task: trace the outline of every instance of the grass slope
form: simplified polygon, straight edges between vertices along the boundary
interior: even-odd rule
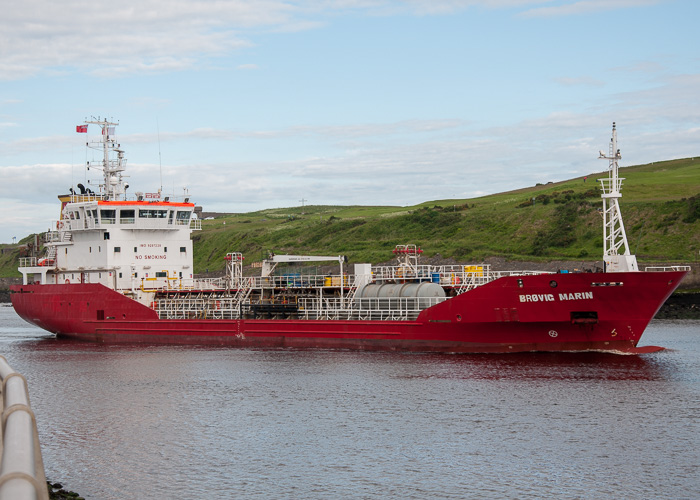
[[[395,244],[413,243],[422,247],[428,257],[438,255],[468,261],[478,261],[489,256],[501,256],[513,260],[600,260],[602,252],[602,218],[598,210],[602,205],[597,179],[608,176],[606,172],[557,183],[551,183],[468,200],[437,200],[410,207],[368,206],[313,206],[273,209],[241,214],[231,214],[203,221],[203,231],[195,233],[195,272],[223,270],[223,257],[230,251],[243,251],[247,263],[261,260],[268,252],[325,255],[347,255],[352,262],[380,262],[390,260]],[[619,173],[625,180],[621,205],[631,251],[642,261],[670,261],[695,262],[700,248],[700,159],[682,159],[624,168]],[[16,276],[16,257],[10,265],[3,254],[0,264],[0,276]]]
[[[227,251],[242,251],[249,262],[260,260],[268,249],[279,253],[346,254],[352,262],[390,260],[393,247],[400,243],[414,243],[421,246],[429,257],[436,255],[474,261],[489,256],[501,256],[516,260],[582,259],[598,260],[602,252],[602,218],[598,210],[602,205],[597,179],[608,175],[601,173],[558,183],[552,183],[469,200],[437,200],[411,207],[311,206],[271,210],[226,216],[204,222],[202,232],[195,235],[195,267],[198,271],[222,269],[223,257]],[[684,159],[624,168],[620,171],[625,180],[621,204],[631,250],[644,261],[695,261],[700,244],[700,160]]]

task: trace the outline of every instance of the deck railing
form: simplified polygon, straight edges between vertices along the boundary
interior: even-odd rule
[[[336,298],[303,298],[298,301],[298,315],[300,319],[323,320],[339,320],[388,321],[411,321],[416,319],[422,310],[447,300],[445,297],[394,297],[390,298],[364,298],[347,300]]]
[[[345,295],[351,293],[363,284],[407,283],[414,282],[433,282],[445,288],[453,289],[458,293],[462,293],[502,277],[551,274],[545,271],[513,271],[493,272],[486,266],[480,271],[469,270],[470,266],[428,266],[419,273],[409,273],[404,269],[399,271],[397,267],[384,266],[372,269],[372,275],[344,275],[334,274],[308,275],[293,273],[271,276],[251,276],[237,277],[230,281],[225,278],[175,278],[163,279],[150,282],[143,281],[143,288],[148,291],[235,291],[251,289],[334,289],[343,288]]]
[[[35,257],[21,257],[19,260],[19,267],[33,267],[37,266],[37,258]]]
[[[645,272],[658,272],[679,271],[690,271],[692,267],[685,265],[680,265],[678,266],[655,266],[645,267]]]

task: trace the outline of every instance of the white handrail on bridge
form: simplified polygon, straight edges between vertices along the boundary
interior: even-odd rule
[[[655,266],[645,267],[645,272],[657,272],[678,271],[690,271],[692,266],[684,265],[679,265],[677,266]]]
[[[0,500],[48,500],[49,496],[41,453],[35,417],[31,410],[26,379],[11,368],[4,357],[0,355],[0,377],[2,381],[2,390],[0,397],[2,408],[0,479]]]

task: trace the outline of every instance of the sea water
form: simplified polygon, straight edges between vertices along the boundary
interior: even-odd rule
[[[36,415],[47,477],[90,499],[243,498],[456,498],[700,498],[700,321],[652,322],[639,345],[662,345],[668,350],[643,356],[594,353],[541,353],[456,355],[370,352],[239,349],[216,347],[104,345],[58,340],[18,318],[10,306],[0,307],[0,353],[28,380],[32,407]]]

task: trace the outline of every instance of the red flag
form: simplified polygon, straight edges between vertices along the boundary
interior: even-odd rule
[[[87,133],[88,129],[88,125],[79,125],[77,126],[76,127],[76,132],[79,133]]]

